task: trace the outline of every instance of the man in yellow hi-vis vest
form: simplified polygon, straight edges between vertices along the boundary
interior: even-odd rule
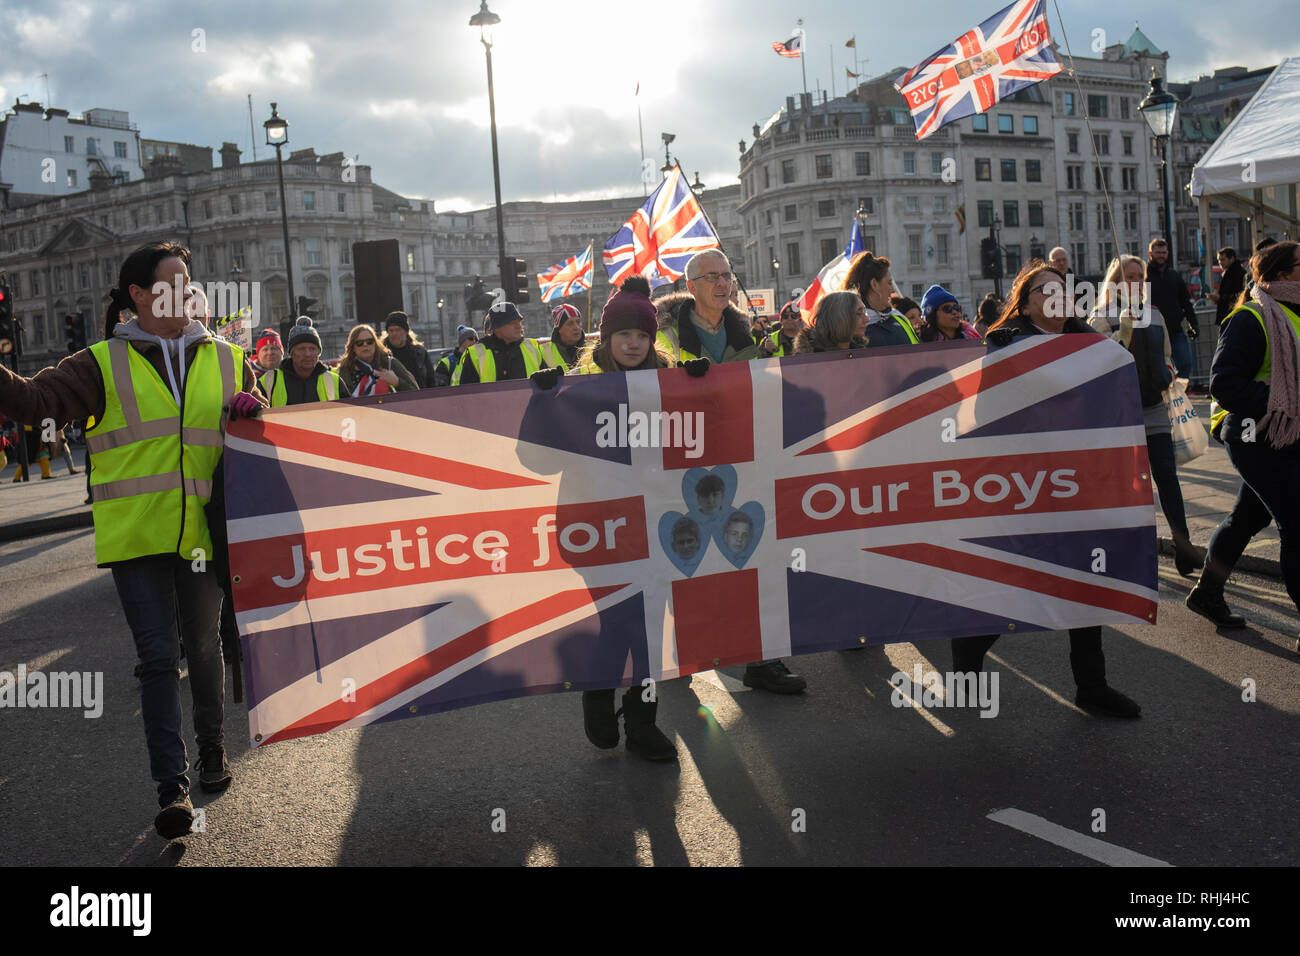
[[[533,373],[550,366],[543,356],[536,340],[525,338],[522,315],[513,303],[504,302],[495,306],[487,313],[486,322],[487,333],[481,341],[467,349],[453,374],[452,385],[461,385],[526,379]]]
[[[159,834],[171,840],[189,833],[193,818],[185,743],[182,736],[179,654],[184,646],[193,700],[193,718],[199,749],[200,786],[209,793],[224,790],[232,780],[223,745],[223,664],[218,628],[221,594],[213,565],[216,558],[205,512],[223,447],[227,417],[255,415],[265,405],[242,349],[214,339],[201,321],[188,317],[190,251],[176,242],[153,242],[136,250],[124,261],[108,312],[118,321],[109,340],[96,343],[27,380],[0,367],[0,407],[18,421],[35,425],[94,417],[88,430],[97,564],[110,568],[138,652],[141,705],[152,776],[157,785],[160,809],[154,823]]]
[[[343,394],[338,374],[320,361],[321,340],[309,317],[303,316],[298,319],[288,335],[287,354],[279,368],[265,371],[259,379],[263,393],[268,397],[272,407],[336,400]]]

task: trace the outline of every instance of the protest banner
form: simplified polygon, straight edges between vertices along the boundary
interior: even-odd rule
[[[567,377],[549,392],[525,381],[295,406],[230,424],[225,471],[233,592],[245,653],[253,744],[523,695],[626,685],[763,659],[861,645],[1156,619],[1157,571],[1153,498],[1135,373],[1130,353],[1106,337],[1075,334],[1025,337],[994,351],[977,342],[835,353],[714,366],[700,379],[679,369]]]

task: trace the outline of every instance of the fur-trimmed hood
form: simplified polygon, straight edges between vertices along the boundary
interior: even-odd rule
[[[660,331],[671,330],[675,333],[683,350],[695,355],[703,355],[698,333],[690,317],[695,303],[693,295],[688,292],[677,292],[655,300],[658,327]],[[726,332],[728,356],[723,361],[748,360],[757,356],[758,348],[750,332],[750,318],[730,304],[723,312],[723,326]]]

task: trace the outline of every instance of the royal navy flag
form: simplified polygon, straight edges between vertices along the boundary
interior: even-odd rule
[[[1108,337],[1082,333],[1022,338],[997,351],[972,342],[714,365],[699,379],[680,369],[567,377],[549,392],[525,381],[294,406],[230,423],[226,448],[226,494],[234,602],[244,647],[252,742],[258,744],[523,695],[602,688],[672,678],[715,667],[857,645],[1156,619],[1157,591],[1153,499],[1133,358]]]

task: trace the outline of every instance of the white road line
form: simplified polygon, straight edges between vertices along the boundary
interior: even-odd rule
[[[1055,701],[1078,713],[1086,715],[1087,711],[1084,711],[1071,701],[1043,684],[1030,677],[1024,672],[1014,667],[998,656],[987,652],[986,657],[992,660],[1002,667],[1008,670]]]
[[[1007,808],[988,814],[987,818],[1112,867],[1173,867],[1170,863],[1132,851],[1068,829],[1039,816],[1014,808]]]

